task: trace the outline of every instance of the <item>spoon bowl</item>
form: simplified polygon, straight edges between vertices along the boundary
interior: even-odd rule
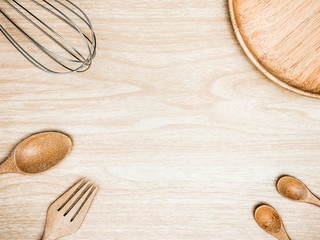
[[[280,194],[284,197],[291,200],[296,201],[304,201],[308,194],[308,191],[306,186],[300,181],[295,178],[289,176],[285,176],[285,177],[280,178],[277,184],[277,189]]]
[[[271,207],[267,205],[260,205],[255,211],[254,217],[257,223],[263,230],[277,238],[281,240],[290,240],[290,239],[287,234],[280,216],[276,211],[276,210]]]
[[[14,149],[10,155],[0,166],[0,174],[9,173],[18,173],[27,175],[40,173],[48,170],[60,163],[70,152],[72,148],[72,142],[70,138],[66,135],[62,133],[54,132],[45,132],[30,136],[18,144]]]
[[[297,179],[293,177],[289,176],[284,176],[279,179],[277,183],[277,189],[280,194],[284,197],[290,200],[300,202],[308,203],[320,206],[320,201],[307,187],[304,183]]]

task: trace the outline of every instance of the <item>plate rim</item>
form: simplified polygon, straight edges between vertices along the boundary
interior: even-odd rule
[[[240,31],[239,28],[236,18],[233,4],[234,0],[228,0],[228,4],[229,14],[231,21],[233,29],[233,31],[241,47],[249,59],[255,66],[261,72],[269,79],[273,81],[273,82],[290,91],[301,95],[320,99],[320,94],[309,92],[290,85],[271,73],[260,63],[258,59],[250,50],[247,46],[245,40],[244,40]]]

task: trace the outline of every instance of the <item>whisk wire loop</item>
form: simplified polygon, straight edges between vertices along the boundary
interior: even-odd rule
[[[27,23],[34,28],[29,33],[21,26],[0,8],[0,12],[9,22],[20,35],[20,37],[14,37],[0,22],[0,31],[13,46],[32,64],[36,67],[48,73],[62,74],[74,72],[83,72],[90,68],[92,61],[96,54],[96,37],[91,23],[88,17],[79,7],[69,0],[53,0],[50,2],[46,0],[30,0],[28,1],[50,17],[60,21],[67,27],[74,31],[74,35],[80,35],[79,40],[83,42],[82,44],[87,50],[77,48],[68,40],[59,33],[44,20],[26,6],[16,0],[1,0],[5,3]],[[21,39],[21,35],[51,60],[50,65],[42,62],[42,58],[35,57],[33,53],[23,46],[24,43]],[[40,42],[36,38],[43,39],[45,36],[51,44],[46,45]],[[40,36],[31,36],[35,32],[40,33]],[[49,48],[60,49],[57,53]],[[84,32],[83,23],[86,29],[86,33]],[[54,62],[57,66],[52,66]]]

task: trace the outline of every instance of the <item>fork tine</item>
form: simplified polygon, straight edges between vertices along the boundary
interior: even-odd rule
[[[85,178],[83,178],[66,192],[55,201],[52,205],[53,205],[58,209],[60,209],[64,204],[67,201],[71,198],[76,191],[80,189],[80,187],[85,180]]]
[[[77,213],[82,207],[90,196],[94,188],[94,186],[92,185],[86,189],[84,193],[76,203],[69,209],[67,215],[68,213],[68,218],[72,221]]]
[[[81,224],[85,218],[96,194],[98,190],[98,187],[96,186],[92,186],[92,188],[89,195],[88,195],[84,201],[77,210],[72,217],[71,220],[75,224],[81,225]]]
[[[89,181],[84,184],[80,185],[80,187],[76,190],[74,192],[64,203],[58,210],[58,211],[62,211],[66,216],[68,213],[76,203],[80,200],[82,196],[87,190],[90,183],[90,181]]]

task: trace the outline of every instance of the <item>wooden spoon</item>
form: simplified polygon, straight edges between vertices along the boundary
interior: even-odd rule
[[[9,173],[17,173],[26,175],[39,173],[47,170],[55,166],[59,163],[68,155],[71,150],[72,146],[72,142],[70,138],[66,135],[61,133],[55,132],[45,132],[30,136],[18,144],[14,149],[10,155],[0,166],[0,174]]]
[[[287,199],[299,202],[309,203],[320,207],[320,201],[306,186],[306,185],[297,179],[293,177],[289,176],[285,176],[281,178],[280,178],[277,183],[277,189],[280,194]]]
[[[290,239],[287,234],[280,216],[279,215],[273,208],[267,205],[263,205],[258,207],[255,211],[255,216],[254,216],[257,223],[263,230],[280,240],[290,240]]]

